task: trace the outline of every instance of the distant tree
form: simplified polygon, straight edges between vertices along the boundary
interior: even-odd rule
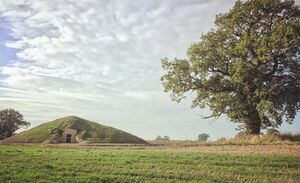
[[[6,109],[0,111],[0,140],[11,137],[15,131],[21,128],[22,127],[27,127],[31,124],[29,122],[25,121],[24,122],[23,115],[13,109]]]
[[[158,135],[155,140],[159,140],[157,141],[162,140],[163,140],[163,137],[159,135]]]
[[[162,141],[169,141],[170,139],[170,137],[168,136],[163,136],[163,137],[159,135],[160,136],[157,136],[155,140]]]
[[[170,137],[168,136],[164,136],[164,140],[169,141],[170,139]]]
[[[204,133],[198,135],[198,140],[201,141],[207,141],[210,136],[208,135],[210,134]]]
[[[185,98],[187,92],[195,93],[192,107],[209,107],[213,114],[205,118],[217,118],[224,114],[233,122],[241,123],[245,126],[247,134],[260,134],[260,130],[269,127],[277,127],[281,125],[284,119],[289,123],[293,122],[297,113],[300,109],[300,8],[296,5],[294,0],[238,0],[228,13],[218,15],[215,20],[216,28],[203,35],[200,41],[189,47],[187,59],[162,59],[162,66],[166,73],[161,79],[166,92],[171,92],[171,98],[178,102]]]

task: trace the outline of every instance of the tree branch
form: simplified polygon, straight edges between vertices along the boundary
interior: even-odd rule
[[[278,65],[279,65],[277,60],[274,59],[274,63],[273,68],[270,72],[266,73],[265,76],[268,77],[274,74],[275,74],[275,73],[277,70],[278,69]]]
[[[217,69],[212,68],[212,69],[207,71],[215,73],[220,73],[227,76],[231,76],[230,75],[228,71],[223,71],[219,69]]]

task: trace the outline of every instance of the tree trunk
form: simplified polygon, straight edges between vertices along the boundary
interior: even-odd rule
[[[246,134],[253,135],[259,135],[260,133],[260,123],[253,121],[249,122],[246,124]]]
[[[8,130],[6,136],[6,138],[12,137],[13,136],[13,132],[10,130]]]
[[[253,110],[249,113],[248,118],[248,119],[246,123],[246,134],[253,135],[258,135],[260,134],[261,126],[261,122],[257,111],[255,110]]]

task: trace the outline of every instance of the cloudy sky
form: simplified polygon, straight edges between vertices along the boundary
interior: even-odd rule
[[[187,100],[178,104],[171,101],[168,94],[163,92],[162,86],[159,80],[163,73],[161,67],[160,58],[186,57],[186,49],[204,33],[210,30],[214,26],[213,22],[216,14],[228,11],[233,4],[235,0],[83,0],[0,0],[0,109],[11,108],[18,109],[33,126],[67,115],[75,115],[127,131],[146,139],[152,139],[159,135],[167,135],[174,139],[196,139],[197,135],[204,132],[209,133],[213,139],[232,136],[236,133],[234,125],[223,117],[216,121],[202,119],[201,116],[210,114],[208,110],[190,109],[190,95]],[[298,115],[294,125],[283,125],[280,130],[285,131],[295,132],[300,130],[300,116]]]

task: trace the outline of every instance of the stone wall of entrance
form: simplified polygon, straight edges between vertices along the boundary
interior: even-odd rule
[[[67,140],[67,136],[68,134],[71,135],[70,140],[69,144],[70,143],[77,143],[76,137],[77,133],[77,130],[71,129],[66,129],[63,133],[61,138],[61,142],[64,143],[68,143]]]

